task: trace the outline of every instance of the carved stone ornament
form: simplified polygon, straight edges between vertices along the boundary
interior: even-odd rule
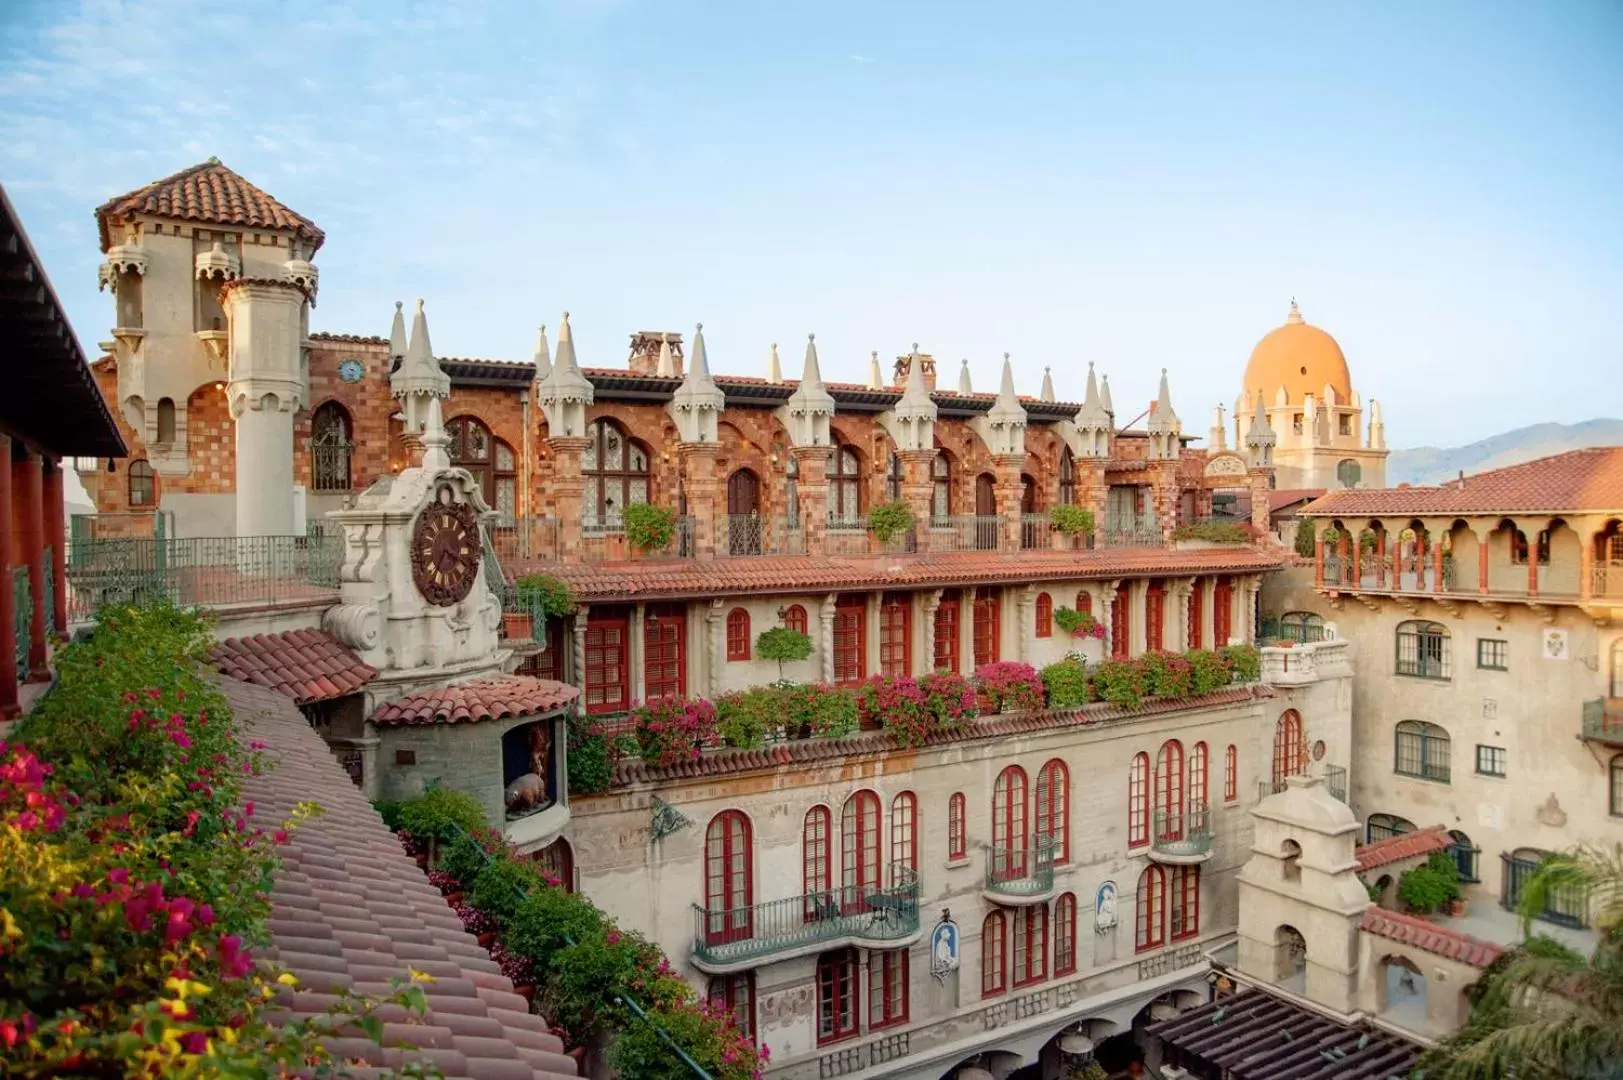
[[[454,502],[449,486],[439,488],[436,501],[423,509],[413,530],[411,556],[414,580],[419,591],[429,603],[438,606],[451,606],[466,598],[478,576],[483,555],[477,516],[472,506],[466,502]]]

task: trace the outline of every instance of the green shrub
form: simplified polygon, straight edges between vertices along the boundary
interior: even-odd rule
[[[531,890],[512,913],[501,935],[502,943],[507,950],[529,957],[537,972],[548,973],[555,954],[573,941],[585,940],[598,931],[605,916],[582,896],[557,887],[543,885]]]
[[[921,677],[918,685],[925,695],[927,705],[941,730],[951,730],[978,715],[979,710],[974,687],[968,680],[958,674],[947,671],[940,671]]]
[[[1203,649],[1195,649],[1186,653],[1185,658],[1191,666],[1191,693],[1197,696],[1212,693],[1228,685],[1231,680],[1231,672],[1229,664],[1217,654]]]
[[[474,882],[494,857],[505,853],[505,846],[499,835],[489,829],[482,829],[473,833],[462,835],[441,846],[438,855],[438,869],[443,870],[463,886],[464,890]]]
[[[608,790],[612,780],[614,755],[608,740],[597,725],[583,717],[571,715],[567,723],[568,750],[567,759],[567,781],[571,795],[586,795],[599,793]]]
[[[502,928],[506,928],[525,900],[526,894],[544,889],[544,882],[539,871],[533,864],[504,857],[496,859],[483,868],[474,879],[470,891],[470,902],[481,911],[486,913]]]
[[[1214,543],[1227,544],[1243,544],[1253,542],[1253,531],[1247,524],[1236,522],[1214,522],[1189,523],[1178,527],[1173,531],[1173,540],[1197,540]]]
[[[672,508],[645,503],[630,503],[623,508],[623,519],[626,538],[635,548],[644,551],[656,551],[665,549],[674,537],[677,515]]]
[[[569,584],[547,573],[534,573],[518,579],[516,583],[516,596],[521,607],[540,614],[541,618],[569,616],[578,610],[578,601],[573,589]]]
[[[1219,650],[1219,654],[1229,666],[1232,680],[1236,682],[1252,682],[1260,679],[1261,665],[1261,653],[1256,647],[1249,645],[1229,645]]]
[[[915,520],[913,512],[907,503],[897,500],[872,508],[868,514],[867,527],[874,537],[883,543],[913,527]]]
[[[1094,689],[1100,699],[1122,708],[1133,709],[1140,705],[1148,691],[1148,678],[1142,666],[1130,660],[1109,660],[1099,665],[1093,676]]]
[[[485,813],[481,804],[471,796],[453,789],[436,786],[430,788],[422,794],[400,804],[396,820],[398,830],[421,840],[448,842],[455,838],[458,829],[471,832],[486,825]]]
[[[1062,504],[1053,507],[1050,512],[1050,522],[1053,529],[1069,535],[1090,535],[1094,532],[1095,522],[1092,512],[1086,509],[1072,505]]]
[[[859,707],[855,693],[846,689],[817,684],[792,684],[779,689],[782,696],[780,700],[787,729],[794,737],[836,739],[845,737],[855,732],[859,725]]]
[[[693,1071],[672,1053],[657,1031],[664,1031],[688,1053],[708,1074],[721,1080],[748,1080],[753,1066],[742,1063],[755,1061],[755,1050],[736,1028],[707,1015],[710,1007],[690,1005],[652,1011],[649,1023],[632,1022],[618,1034],[608,1050],[608,1063],[615,1075],[636,1080],[692,1080]]]
[[[718,733],[729,746],[752,749],[762,745],[769,731],[774,731],[784,723],[779,700],[782,694],[769,688],[753,688],[746,691],[724,695],[715,701]]]
[[[1294,538],[1294,550],[1300,556],[1306,558],[1314,558],[1315,546],[1312,522],[1308,519],[1304,518],[1298,520]]]
[[[1397,895],[1411,911],[1421,914],[1429,914],[1439,910],[1459,897],[1457,877],[1453,878],[1429,863],[1405,872],[1399,878]]]
[[[1148,696],[1162,698],[1184,698],[1190,696],[1193,683],[1193,667],[1190,661],[1177,653],[1161,650],[1154,650],[1145,653],[1138,661],[1144,671]]]
[[[1049,707],[1060,708],[1075,707],[1086,703],[1091,699],[1090,686],[1086,665],[1080,658],[1068,657],[1064,660],[1045,666],[1041,671],[1041,677],[1046,690]]]
[[[764,632],[756,640],[756,653],[760,658],[778,662],[780,681],[783,676],[783,663],[804,661],[812,655],[813,643],[808,635],[779,625]]]

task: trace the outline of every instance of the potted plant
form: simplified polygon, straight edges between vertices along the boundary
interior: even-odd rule
[[[1426,863],[1403,873],[1398,881],[1398,897],[1412,913],[1425,915],[1450,908],[1459,897],[1458,870],[1452,859],[1441,853],[1434,853]]]
[[[562,617],[573,614],[577,610],[578,602],[571,586],[555,576],[545,573],[534,573],[518,579],[516,583],[516,594],[519,606],[544,619]]]
[[[1076,546],[1078,537],[1091,536],[1094,530],[1094,517],[1091,511],[1074,505],[1062,504],[1051,508],[1050,519],[1054,548],[1061,549]]]
[[[624,537],[637,552],[648,553],[665,549],[674,537],[676,525],[676,514],[671,508],[645,503],[632,503],[624,508]]]
[[[533,639],[533,614],[528,610],[503,611],[503,623],[502,636],[509,641],[526,641]]]
[[[1053,612],[1054,622],[1065,632],[1075,637],[1090,637],[1101,641],[1105,636],[1104,624],[1090,613],[1078,611],[1062,605]]]
[[[869,513],[867,521],[867,528],[877,548],[881,548],[895,536],[903,534],[913,527],[915,519],[911,508],[904,502],[899,500],[886,503],[872,509]]]

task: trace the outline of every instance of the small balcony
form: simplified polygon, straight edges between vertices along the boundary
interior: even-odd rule
[[[1333,797],[1344,803],[1348,802],[1348,776],[1346,767],[1326,765],[1322,770],[1326,788]],[[1264,780],[1258,782],[1258,801],[1282,792],[1288,787],[1288,778],[1283,777],[1277,780]]]
[[[1623,700],[1598,698],[1583,703],[1581,732],[1584,739],[1623,747]]]
[[[1021,847],[987,846],[986,850],[986,869],[982,896],[994,903],[1019,906],[1045,903],[1054,894],[1054,865],[1058,849],[1057,841],[1041,835],[1033,844]]]
[[[1150,856],[1156,862],[1180,865],[1195,864],[1208,860],[1212,853],[1212,836],[1210,807],[1202,802],[1182,811],[1154,810],[1152,822],[1153,826]]]
[[[693,904],[694,922],[693,962],[697,968],[711,974],[722,974],[845,945],[877,949],[897,948],[915,941],[921,933],[919,911],[920,888],[916,872],[901,864],[891,864],[891,886],[848,886],[730,909],[710,909]]]

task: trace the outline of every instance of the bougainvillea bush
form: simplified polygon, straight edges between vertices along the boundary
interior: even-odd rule
[[[989,696],[998,712],[1041,710],[1044,704],[1043,683],[1037,671],[1031,665],[1014,661],[1001,661],[980,666],[974,673],[979,689]]]
[[[1049,706],[1056,708],[1065,708],[1079,706],[1092,700],[1091,684],[1088,676],[1086,664],[1078,657],[1070,656],[1062,660],[1044,667],[1041,672]]]
[[[947,671],[939,671],[919,679],[919,686],[925,695],[927,705],[936,718],[937,725],[944,730],[951,730],[978,715],[975,690],[970,681],[955,673]]]
[[[1096,694],[1102,700],[1122,708],[1137,708],[1148,693],[1149,678],[1144,666],[1136,660],[1106,660],[1094,670],[1093,681]]]
[[[936,717],[917,681],[907,676],[876,676],[869,677],[862,685],[859,692],[862,707],[868,716],[876,718],[883,729],[900,747],[922,747],[928,735],[937,727]]]
[[[1139,660],[1147,678],[1147,692],[1150,697],[1179,698],[1191,696],[1193,683],[1193,667],[1189,660],[1177,653],[1163,650],[1154,650],[1145,653]]]
[[[719,739],[716,707],[706,699],[667,698],[641,706],[632,712],[640,754],[644,761],[668,767],[698,758],[704,748],[715,744]]]
[[[1246,644],[1225,646],[1218,653],[1228,666],[1234,681],[1247,682],[1259,680],[1261,672],[1261,653],[1255,646]]]

